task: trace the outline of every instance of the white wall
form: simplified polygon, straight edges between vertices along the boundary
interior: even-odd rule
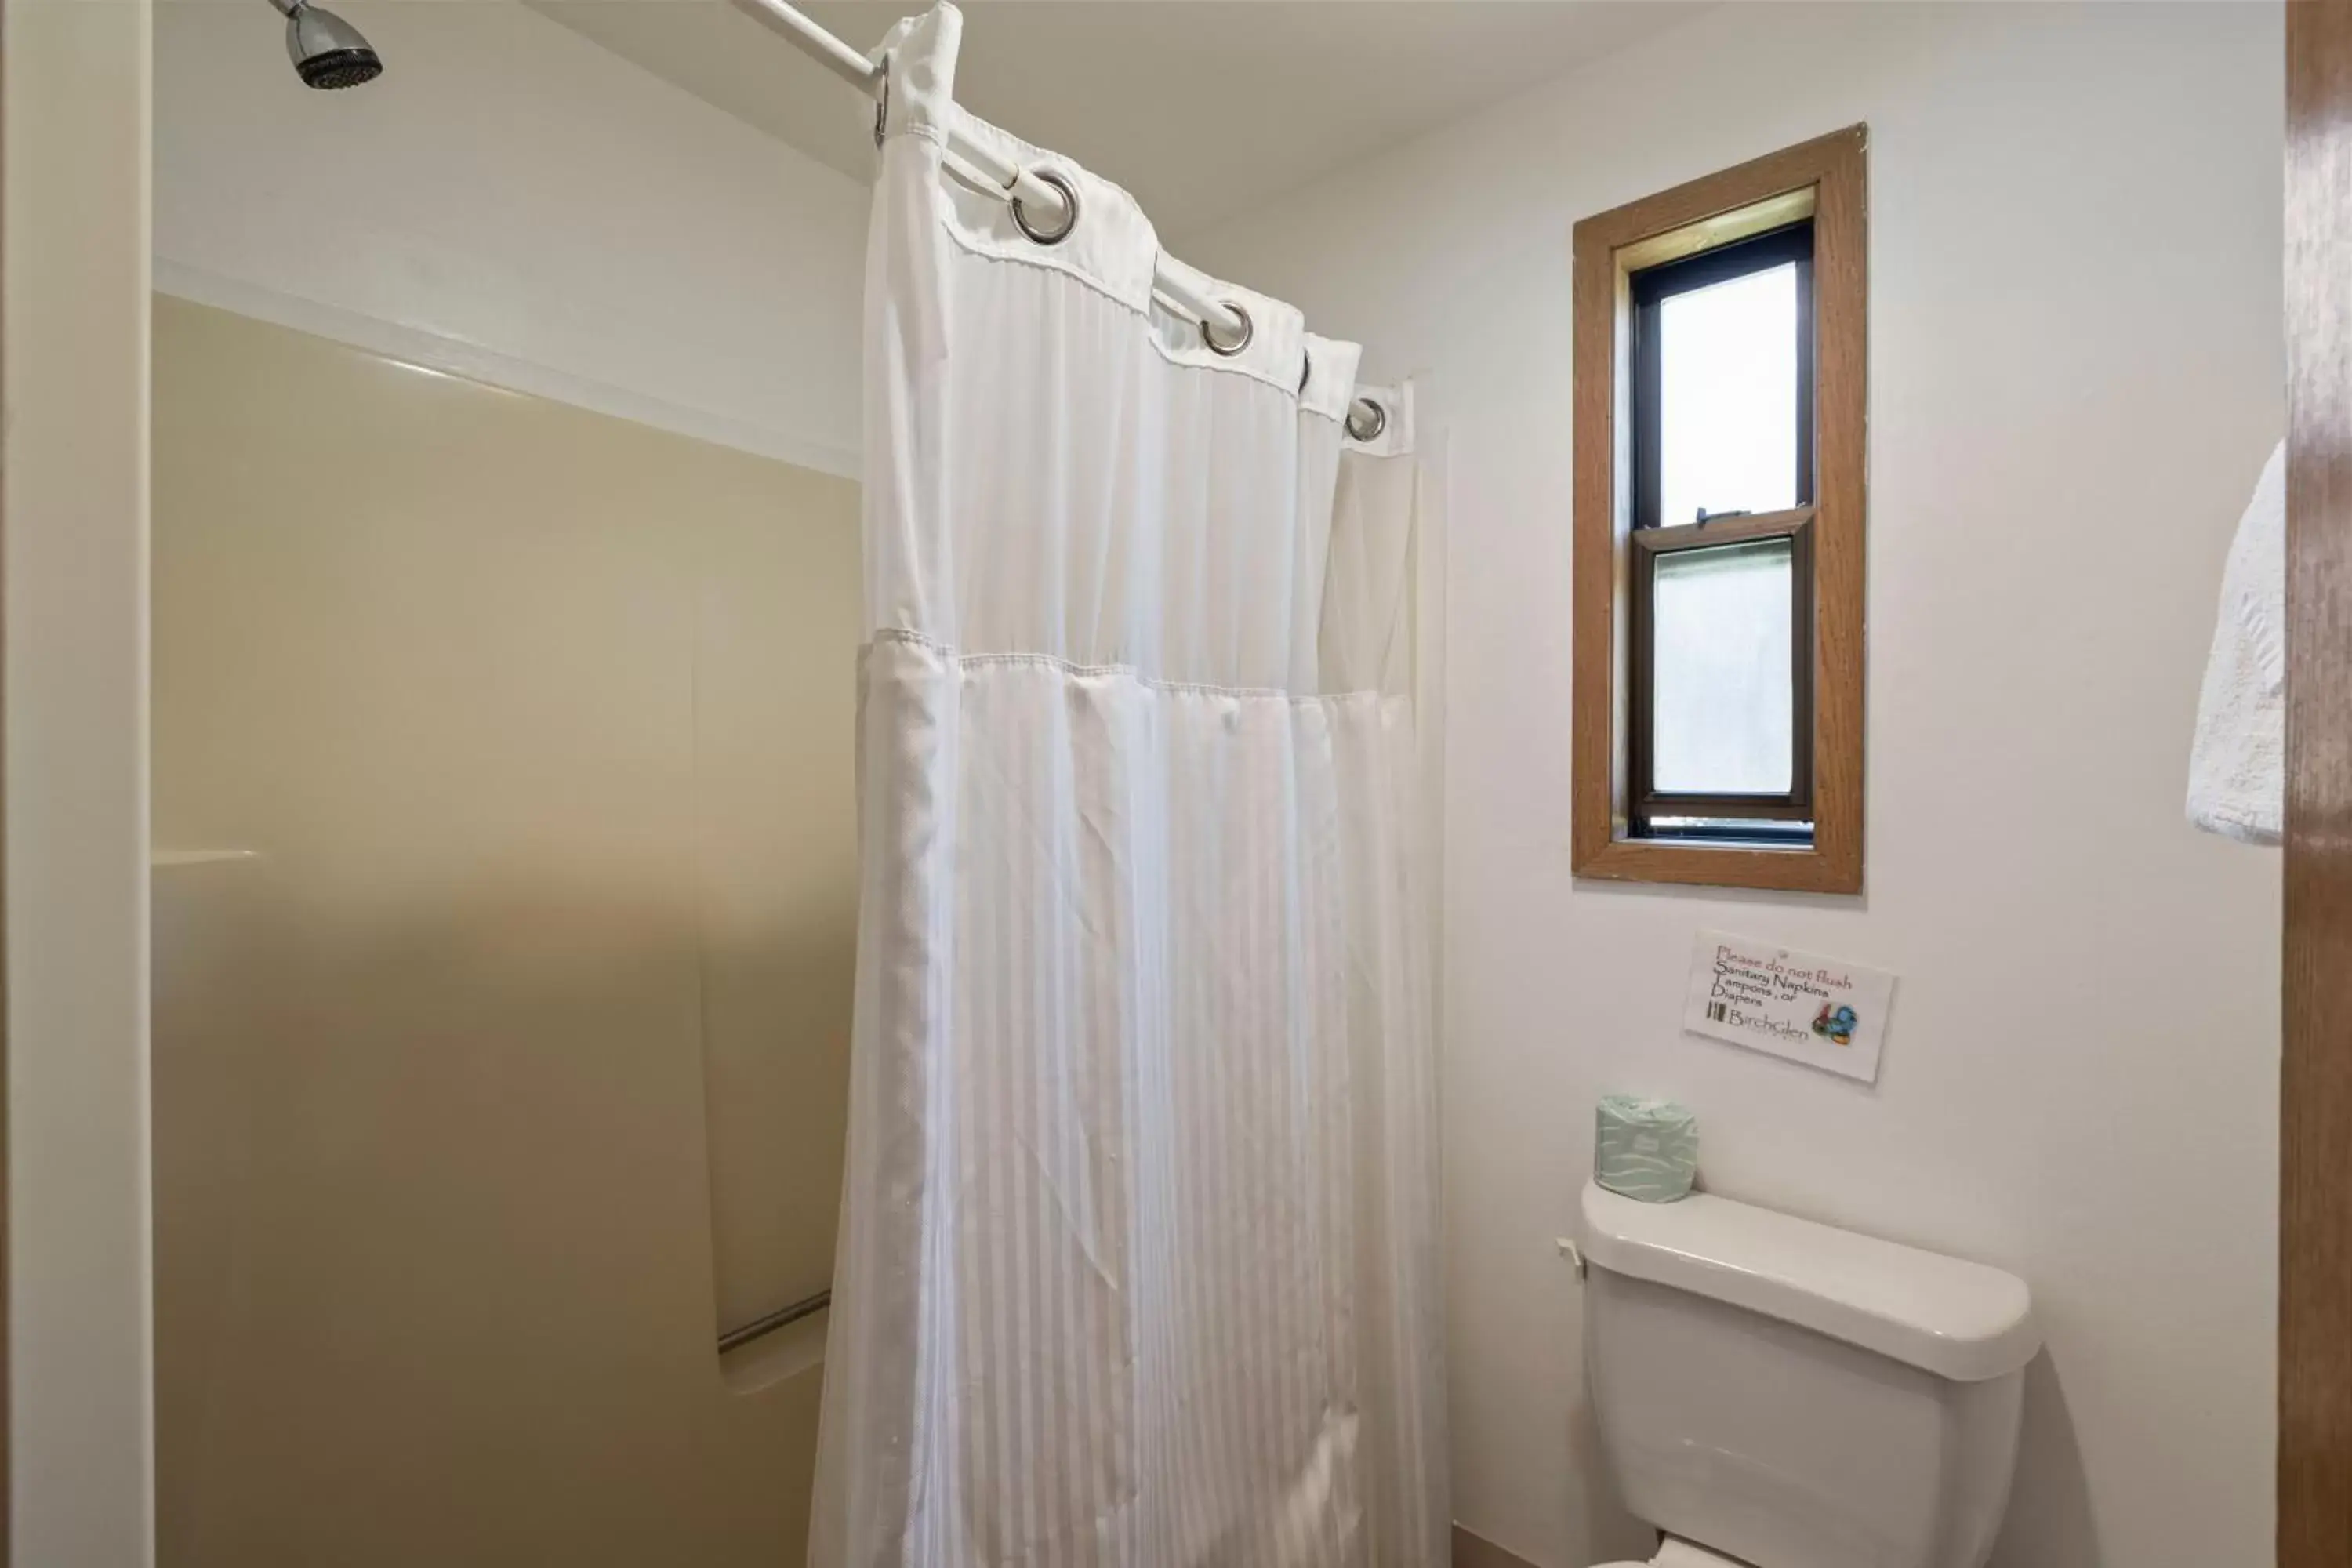
[[[1580,1389],[1578,1289],[1551,1246],[1572,1228],[1594,1098],[1614,1089],[1675,1095],[1700,1112],[1706,1183],[1721,1192],[2008,1266],[2033,1283],[2051,1348],[2032,1373],[2021,1469],[1999,1563],[2012,1568],[2200,1568],[2270,1558],[2279,869],[2273,855],[2196,836],[2180,820],[2187,743],[2228,533],[2281,424],[2281,16],[2276,5],[1755,5],[1731,6],[1178,247],[1192,261],[1298,300],[1319,329],[1363,338],[1376,370],[1429,373],[1432,422],[1453,432],[1446,1109],[1455,1494],[1464,1523],[1543,1565],[1580,1564],[1643,1544],[1601,1494]],[[1871,124],[1871,439],[1868,896],[1858,900],[1579,884],[1569,875],[1570,233],[1580,216],[1857,120]],[[1876,1091],[1678,1031],[1692,932],[1711,924],[1900,970],[1896,1015]]]
[[[5,787],[8,1529],[6,1560],[24,1568],[140,1568],[152,1560],[147,1013],[146,670],[148,184],[147,5],[16,0],[5,7],[5,412],[0,420],[0,507],[5,528]]]
[[[384,56],[385,75],[362,88],[323,93],[302,87],[286,61],[279,22],[253,0],[181,0],[158,6],[155,22],[155,235],[157,287],[171,292],[489,381],[835,473],[854,473],[858,439],[859,324],[866,189],[510,0],[405,5],[358,0],[337,6]],[[869,113],[845,91],[842,114]]]

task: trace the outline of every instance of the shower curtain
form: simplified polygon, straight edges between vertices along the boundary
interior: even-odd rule
[[[891,34],[882,167],[868,242],[865,500],[868,633],[859,668],[863,884],[848,1168],[826,1365],[811,1568],[1434,1568],[1447,1560],[1430,963],[1419,864],[1411,577],[1422,497],[1408,389],[1358,388],[1356,346],[1307,335],[1297,310],[1244,288],[1197,280],[1248,314],[1248,341],[1229,355],[1151,299],[1157,237],[1123,190],[965,117],[952,100],[960,16],[944,4]],[[951,122],[1069,183],[1077,216],[1064,237],[1032,238],[999,194],[972,189],[943,144]],[[1352,396],[1381,399],[1386,426],[1366,442],[1343,428]]]

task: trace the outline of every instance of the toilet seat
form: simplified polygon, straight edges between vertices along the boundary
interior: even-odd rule
[[[1662,1542],[1659,1552],[1651,1559],[1641,1562],[1627,1561],[1598,1565],[1595,1568],[1748,1568],[1737,1560],[1723,1556],[1690,1542],[1666,1536]]]

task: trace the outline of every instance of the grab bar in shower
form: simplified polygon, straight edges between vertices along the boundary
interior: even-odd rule
[[[832,1292],[827,1289],[719,1334],[717,1350],[723,1354],[828,1308]]]

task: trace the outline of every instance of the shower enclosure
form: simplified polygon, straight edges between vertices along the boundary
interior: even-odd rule
[[[802,1558],[842,1155],[856,891],[851,733],[859,563],[854,486],[785,464],[404,364],[231,313],[159,298],[154,334],[154,1092],[158,1499],[162,1562],[171,1568],[797,1563]]]

